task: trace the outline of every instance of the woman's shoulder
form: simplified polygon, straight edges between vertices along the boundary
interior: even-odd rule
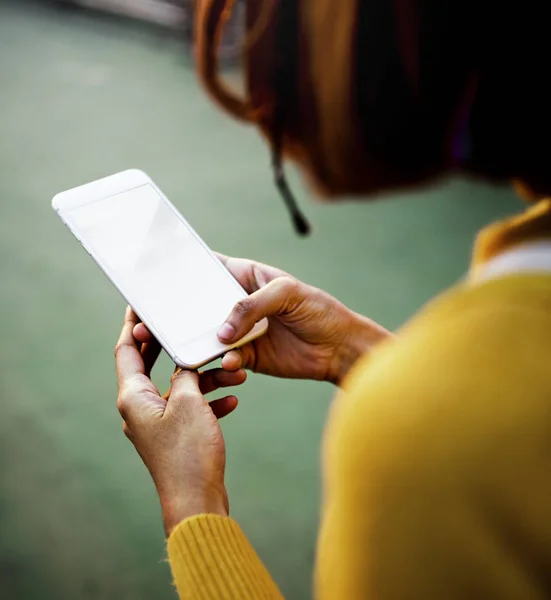
[[[355,365],[333,407],[326,440],[328,444],[345,438],[348,446],[356,446],[358,459],[379,451],[395,454],[401,446],[406,454],[424,446],[436,448],[456,455],[505,432],[519,432],[519,422],[536,429],[545,424],[542,434],[548,435],[549,390],[551,383],[549,332],[551,328],[551,276],[525,274],[488,281],[476,286],[462,284],[429,304],[404,327],[393,340],[386,342]]]
[[[392,586],[393,594],[418,598],[461,596],[468,589],[492,590],[487,595],[499,597],[511,589],[510,564],[520,565],[517,597],[524,597],[540,583],[534,564],[543,565],[541,573],[549,573],[551,480],[546,475],[551,468],[551,423],[550,416],[551,362],[551,276],[526,275],[489,281],[479,286],[461,285],[425,307],[398,335],[358,362],[332,408],[324,443],[325,517],[321,555],[325,566],[340,558],[339,571],[350,573],[371,592],[377,584]],[[522,544],[510,544],[510,539],[523,540]],[[320,575],[327,578],[327,570],[319,569]],[[468,581],[467,587],[456,584]]]

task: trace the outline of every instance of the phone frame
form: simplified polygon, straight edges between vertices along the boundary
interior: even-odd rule
[[[64,212],[123,193],[144,185],[150,185],[168,205],[175,215],[211,257],[221,270],[234,284],[245,298],[248,294],[187,221],[148,175],[139,169],[130,169],[57,194],[52,200],[52,207],[58,216],[104,273],[158,341],[176,365],[186,369],[195,370],[218,358],[230,350],[241,346],[252,341],[265,333],[268,327],[268,320],[264,319],[257,323],[249,333],[236,343],[229,345],[222,344],[216,337],[217,327],[181,345],[177,348],[172,347],[156,328],[153,322],[125,292],[106,264],[91,250],[74,229]]]

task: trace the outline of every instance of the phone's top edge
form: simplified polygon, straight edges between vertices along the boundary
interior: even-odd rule
[[[150,178],[143,170],[136,168],[130,168],[96,180],[91,181],[69,189],[59,192],[52,198],[51,205],[54,210],[58,211],[60,207],[58,205],[59,199],[68,193],[77,193],[88,186],[96,184],[100,185],[106,181],[113,178],[134,177],[137,179],[150,180]]]

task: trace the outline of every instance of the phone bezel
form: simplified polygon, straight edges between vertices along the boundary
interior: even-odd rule
[[[130,169],[57,194],[52,200],[52,207],[59,217],[120,293],[159,342],[175,364],[183,368],[195,370],[221,356],[230,350],[252,341],[266,332],[268,324],[266,318],[257,323],[250,333],[235,344],[227,345],[220,343],[216,336],[217,327],[175,348],[161,334],[155,326],[154,320],[144,313],[136,302],[129,298],[114,275],[102,261],[79,236],[64,213],[66,211],[125,192],[146,184],[151,185],[184,225],[220,268],[221,272],[231,280],[245,298],[247,293],[187,221],[148,175],[139,169]]]

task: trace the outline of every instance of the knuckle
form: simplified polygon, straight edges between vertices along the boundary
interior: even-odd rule
[[[178,409],[180,413],[190,416],[194,414],[195,409],[204,403],[204,399],[203,395],[199,392],[194,390],[182,390],[175,399],[178,405]]]
[[[253,303],[250,298],[245,298],[239,301],[238,301],[234,308],[234,313],[239,317],[244,317],[248,315],[251,311],[253,307]]]
[[[185,400],[189,403],[190,403],[194,404],[199,402],[202,403],[203,399],[203,397],[201,393],[197,390],[193,389],[194,390],[187,390],[184,392],[185,398]]]
[[[130,429],[128,425],[125,421],[123,421],[122,428],[124,434],[130,441],[132,438]]]
[[[298,280],[292,277],[286,275],[276,279],[275,281],[277,286],[279,287],[280,292],[286,295],[292,295],[297,294],[299,290],[300,284]]]
[[[129,403],[128,399],[126,395],[121,393],[118,397],[117,402],[117,408],[122,418],[124,419],[128,416],[129,408]]]
[[[118,342],[115,347],[114,352],[114,353],[115,358],[118,358],[121,353],[127,348],[128,344],[124,342]]]

